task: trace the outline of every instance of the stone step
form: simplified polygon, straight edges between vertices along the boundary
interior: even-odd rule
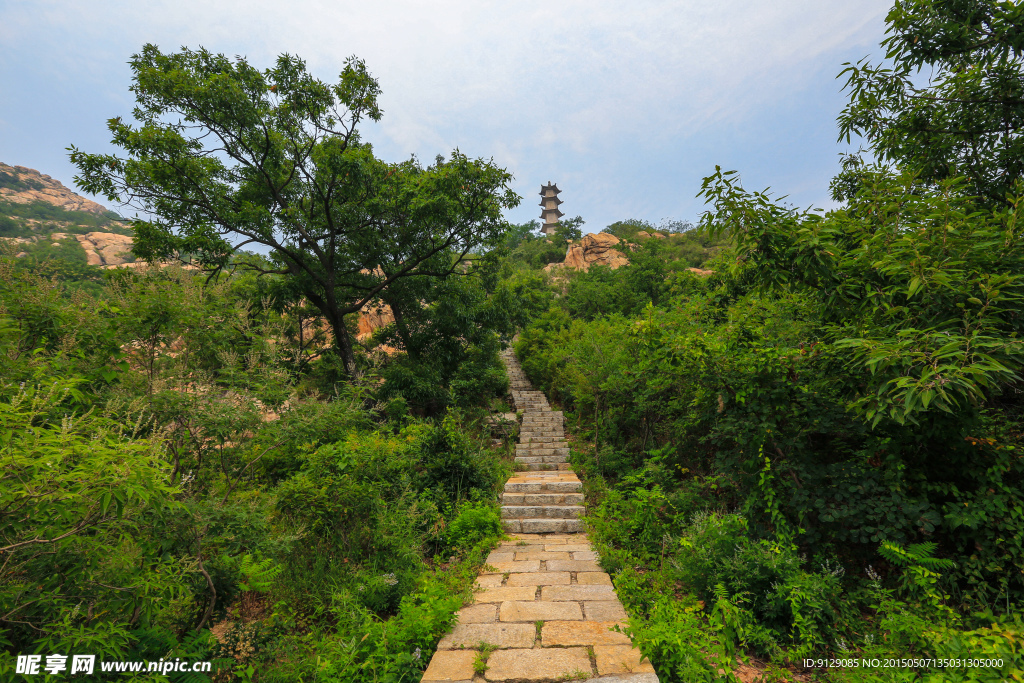
[[[544,436],[521,436],[520,441],[520,445],[551,443],[560,443],[565,441],[564,437]]]
[[[579,519],[503,519],[503,526],[508,533],[578,533],[584,531],[582,523]]]
[[[578,481],[553,481],[549,482],[537,481],[533,481],[510,483],[506,483],[504,487],[504,493],[565,493],[578,492],[582,491],[582,483]]]
[[[501,507],[501,518],[518,519],[576,519],[582,517],[585,511],[584,506],[574,505],[542,505],[528,506],[509,505]]]
[[[563,463],[568,462],[568,456],[562,455],[549,455],[547,456],[528,457],[526,456],[517,456],[514,462],[527,464],[540,463]]]
[[[528,465],[539,463],[562,463],[569,462],[569,456],[564,454],[552,454],[550,455],[516,455],[514,462]]]
[[[530,463],[526,464],[526,471],[558,471],[571,470],[571,465],[567,462],[560,463]]]
[[[555,444],[543,444],[549,447],[541,448],[525,449],[517,448],[515,452],[515,457],[532,457],[561,456],[568,457],[570,454],[570,449],[564,446],[560,447],[551,447]]]
[[[512,506],[521,505],[525,506],[548,505],[582,505],[584,501],[584,494],[577,492],[572,493],[501,493],[501,504],[508,506]]]
[[[570,449],[564,446],[560,447],[549,447],[552,445],[545,444],[543,448],[516,448],[515,453],[517,457],[565,456],[568,457],[570,453]]]

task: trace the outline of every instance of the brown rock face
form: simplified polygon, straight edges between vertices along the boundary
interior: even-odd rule
[[[586,234],[578,243],[570,244],[563,264],[549,264],[544,270],[550,270],[554,266],[558,265],[563,267],[586,271],[593,265],[605,265],[615,269],[624,265],[628,265],[629,261],[624,254],[613,247],[620,243],[619,239],[610,233]]]
[[[88,264],[100,266],[115,265],[121,265],[134,260],[131,251],[133,237],[113,233],[99,232],[91,232],[84,235],[75,235],[76,238],[85,250]]]
[[[357,340],[364,341],[370,337],[375,330],[385,326],[394,321],[394,316],[392,311],[387,304],[380,304],[378,308],[369,302],[359,311]]]
[[[69,211],[82,211],[101,215],[107,212],[106,208],[73,192],[58,181],[33,169],[20,166],[10,166],[0,162],[0,179],[5,176],[12,177],[22,185],[27,185],[27,190],[9,187],[0,187],[0,200],[18,204],[27,204],[37,202],[45,202]]]

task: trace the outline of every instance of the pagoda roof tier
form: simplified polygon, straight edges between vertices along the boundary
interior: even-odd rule
[[[539,205],[544,206],[549,203],[553,202],[557,205],[565,202],[556,197],[552,197],[548,196],[549,197],[544,197],[542,201]]]
[[[565,215],[564,213],[557,209],[546,209],[542,211],[542,218],[546,218],[550,215],[555,215],[559,217]]]
[[[545,191],[552,191],[556,194],[561,191],[557,188],[557,184],[550,183],[542,186],[539,194],[544,195]]]

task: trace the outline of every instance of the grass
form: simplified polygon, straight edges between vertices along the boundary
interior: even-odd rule
[[[475,673],[479,675],[483,675],[488,670],[487,661],[491,653],[499,647],[482,641],[477,646],[478,652],[473,664]]]

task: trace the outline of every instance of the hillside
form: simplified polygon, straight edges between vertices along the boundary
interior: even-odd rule
[[[99,204],[77,194],[55,179],[34,169],[0,163],[0,238],[18,259],[26,259],[21,265],[33,269],[53,270],[59,263],[66,277],[79,266],[115,266],[133,262],[135,258],[130,254],[132,230],[118,215]]]

